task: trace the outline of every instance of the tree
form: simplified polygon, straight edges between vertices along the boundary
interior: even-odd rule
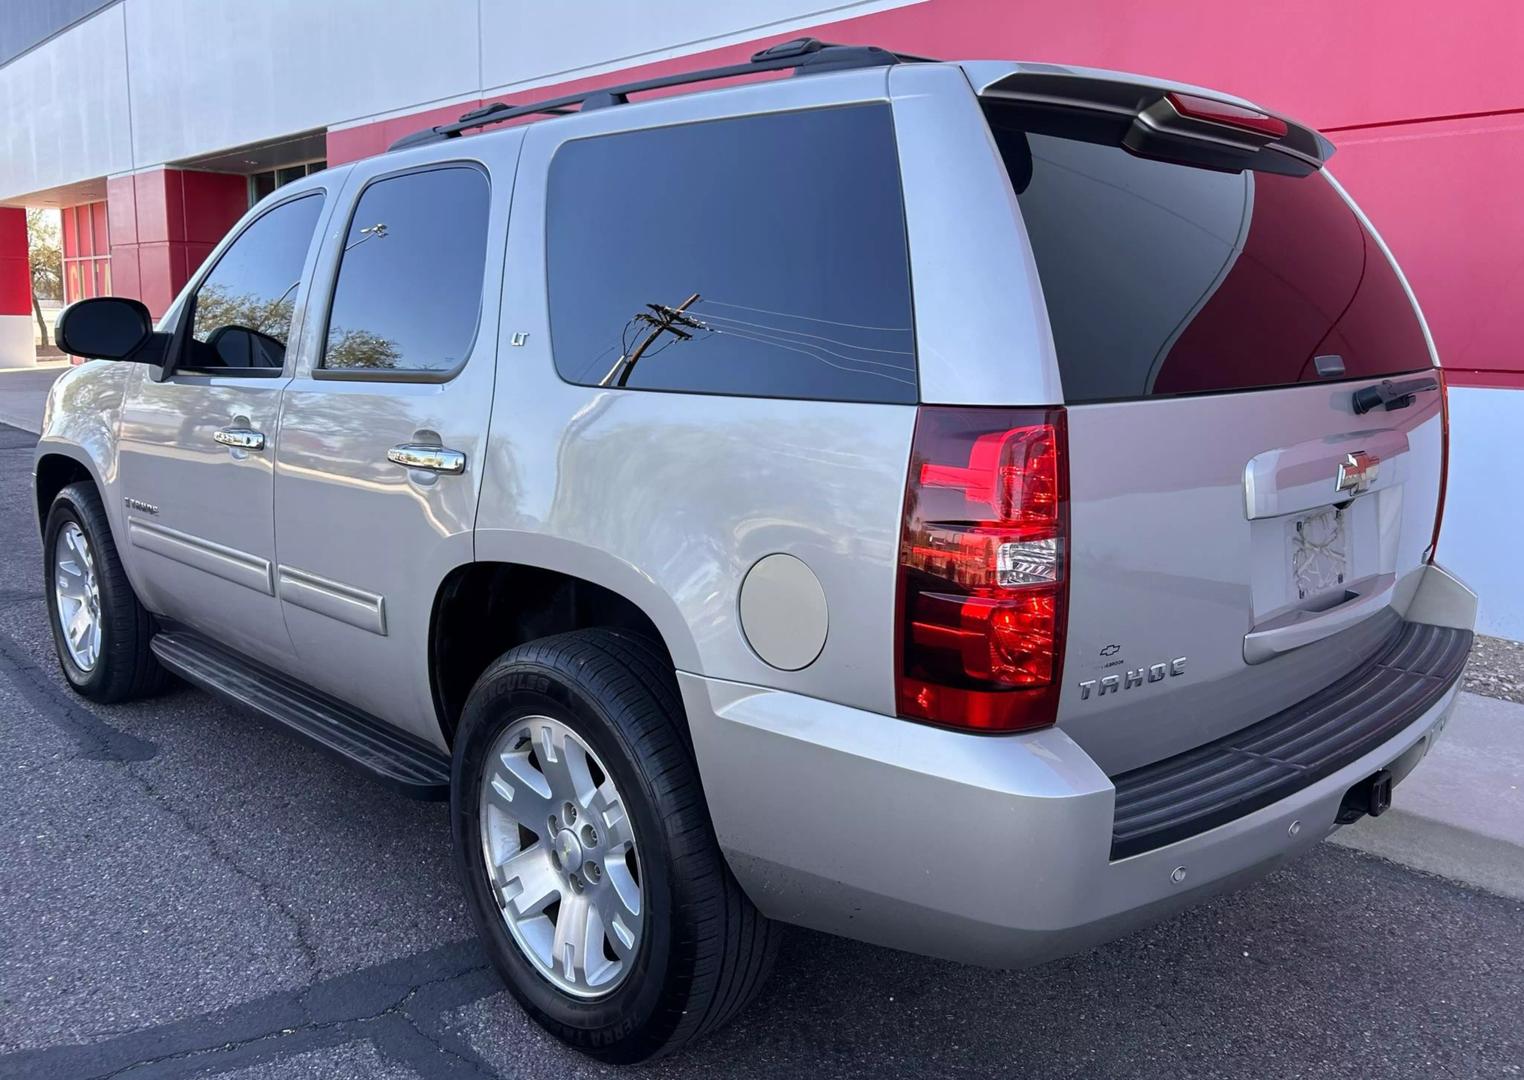
[[[38,298],[39,293],[52,297],[61,295],[63,279],[62,256],[55,224],[48,211],[40,208],[29,208],[26,212],[26,219],[31,280],[32,307],[40,332],[42,345],[46,346],[50,343],[46,321],[42,314]]]

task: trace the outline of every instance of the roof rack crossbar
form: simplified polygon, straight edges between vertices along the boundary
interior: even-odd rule
[[[813,38],[799,38],[754,53],[749,62],[708,69],[664,75],[620,85],[591,89],[538,102],[518,105],[498,101],[463,114],[454,123],[438,125],[406,135],[390,145],[390,150],[433,143],[460,136],[465,131],[522,117],[546,114],[558,115],[628,103],[630,95],[676,86],[732,78],[768,71],[793,69],[796,75],[854,68],[887,66],[903,62],[924,62],[926,58],[897,54],[879,47],[829,44]]]

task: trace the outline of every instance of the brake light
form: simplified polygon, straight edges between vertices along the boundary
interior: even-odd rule
[[[1427,555],[1427,561],[1433,562],[1437,556],[1437,551],[1446,499],[1449,457],[1450,435],[1450,422],[1448,406],[1448,386],[1443,368],[1437,368],[1435,372],[1437,378],[1441,407],[1441,465],[1434,525],[1431,543]]]
[[[900,554],[897,707],[903,717],[981,731],[1017,731],[1050,725],[1055,721],[1066,625],[1068,497],[1065,414],[1062,408],[1032,410],[925,406],[919,410],[910,466]]]
[[[1193,95],[1171,92],[1165,95],[1171,106],[1183,117],[1222,125],[1268,136],[1273,140],[1285,137],[1289,130],[1285,121],[1265,113],[1218,101]]]

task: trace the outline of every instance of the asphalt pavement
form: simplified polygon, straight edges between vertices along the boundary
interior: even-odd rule
[[[0,427],[0,829],[0,1078],[390,1078],[580,1077],[619,1074],[563,1049],[526,1021],[483,960],[452,877],[445,808],[403,799],[291,738],[187,688],[132,706],[93,707],[70,695],[57,671],[44,614],[40,552],[30,508],[31,435]],[[734,1025],[677,1057],[629,1073],[645,1077],[1508,1077],[1524,1072],[1524,901],[1412,868],[1328,843],[1255,886],[1083,955],[1024,972],[989,972],[793,930],[762,998]]]

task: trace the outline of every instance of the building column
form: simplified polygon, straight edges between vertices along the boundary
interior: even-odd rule
[[[248,208],[247,179],[240,175],[160,168],[108,178],[107,184],[112,284],[114,294],[141,299],[155,318],[161,316],[220,239]]]
[[[36,357],[31,297],[31,286],[25,210],[20,208],[0,208],[0,367],[20,367],[34,365]]]

